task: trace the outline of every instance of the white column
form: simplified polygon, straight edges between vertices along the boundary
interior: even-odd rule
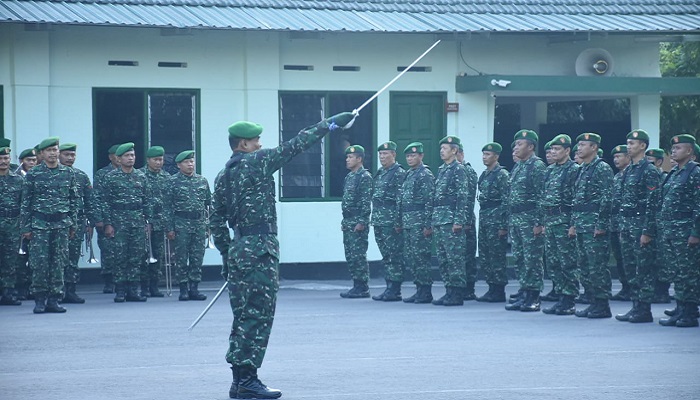
[[[642,95],[631,97],[630,101],[631,129],[643,129],[649,134],[650,138],[649,148],[654,148],[659,147],[660,135],[660,95]]]

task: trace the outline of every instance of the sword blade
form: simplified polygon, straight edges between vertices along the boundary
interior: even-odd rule
[[[224,284],[219,290],[210,302],[190,326],[187,331],[191,331],[199,322],[206,314],[209,310],[222,294],[227,287],[229,282],[225,282]]]

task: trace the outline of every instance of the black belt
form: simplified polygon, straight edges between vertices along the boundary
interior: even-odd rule
[[[561,205],[559,206],[547,206],[543,207],[545,211],[545,214],[549,216],[554,216],[559,215],[563,213],[567,213],[571,212],[572,208],[571,206]]]
[[[8,218],[12,218],[17,217],[20,215],[20,209],[13,209],[11,210],[6,210],[0,211],[0,217]]]
[[[574,205],[571,209],[575,212],[596,212],[600,209],[598,204],[578,204],[580,205]]]
[[[111,206],[112,210],[127,211],[133,211],[140,210],[144,209],[142,204],[114,204]]]
[[[434,205],[435,207],[442,206],[451,206],[455,205],[457,201],[456,198],[452,197],[453,198],[446,198],[439,201],[435,201]]]
[[[502,202],[497,200],[488,200],[486,201],[480,202],[480,209],[483,210],[491,209],[496,208],[502,205]]]
[[[426,210],[425,209],[425,205],[423,204],[408,204],[410,205],[405,205],[401,207],[402,212],[422,211]]]
[[[175,216],[186,219],[195,220],[201,219],[204,217],[204,213],[199,211],[175,211],[174,214]]]
[[[391,206],[395,206],[396,204],[396,200],[373,199],[372,202],[373,206],[376,207]]]
[[[277,234],[277,228],[276,224],[268,223],[263,223],[244,227],[238,226],[234,227],[234,236],[237,238],[245,236],[257,235],[268,234]]]
[[[637,208],[621,209],[619,213],[623,216],[628,217],[639,216],[644,215],[646,211],[646,207],[635,207]]]
[[[511,205],[510,212],[514,214],[533,210],[537,209],[536,208],[536,204],[534,203],[523,203],[525,204],[520,204],[512,206]]]
[[[57,222],[62,221],[67,215],[68,217],[68,213],[57,213],[47,214],[39,212],[34,212],[33,215],[35,217],[46,222]]]
[[[358,216],[360,215],[360,211],[357,209],[350,209],[346,210],[343,210],[342,213],[343,218],[349,218],[353,217]]]

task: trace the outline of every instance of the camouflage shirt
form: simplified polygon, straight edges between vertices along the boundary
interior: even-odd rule
[[[435,183],[433,173],[423,164],[418,166],[409,170],[401,187],[400,194],[400,198],[401,220],[403,228],[431,228],[432,198]]]
[[[163,169],[156,173],[150,170],[146,164],[145,166],[139,169],[146,175],[153,198],[153,216],[149,221],[152,225],[153,229],[157,231],[161,231],[165,229],[164,212],[164,198],[166,189],[171,176],[168,172]]]
[[[95,198],[93,187],[87,174],[78,168],[72,167],[76,176],[78,199],[78,224],[81,225],[85,224],[87,219],[93,226],[96,221],[100,219],[100,215],[98,210],[96,207]]]
[[[22,194],[24,183],[24,177],[9,171],[7,175],[0,175],[0,193],[3,193],[0,197],[0,228],[4,231],[17,231],[19,228],[19,214],[22,198]]]
[[[44,162],[29,171],[25,177],[25,183],[22,194],[21,219],[20,225],[22,233],[27,233],[34,229],[56,229],[76,226],[77,222],[78,203],[77,182],[73,169],[59,164],[56,168],[49,168]]]
[[[463,164],[466,174],[466,183],[467,191],[466,216],[467,218],[466,225],[470,226],[474,226],[476,220],[475,209],[476,196],[478,183],[478,175],[468,161]]]
[[[547,167],[539,157],[533,155],[528,159],[517,163],[510,177],[509,186],[508,203],[511,225],[530,225],[534,226],[543,224],[543,215],[539,200],[543,195],[544,188],[543,184],[544,180],[544,174]]]
[[[206,178],[195,173],[191,177],[179,172],[169,179],[165,195],[164,207],[165,211],[166,231],[175,231],[192,233],[196,232],[200,232],[206,229],[206,219],[211,202],[211,194],[209,185]]]
[[[656,227],[655,218],[656,207],[654,205],[654,198],[653,194],[654,190],[658,189],[660,184],[660,176],[656,168],[650,163],[646,159],[642,158],[638,163],[628,165],[623,172],[621,187],[620,211],[621,215],[621,230],[632,230],[641,228],[643,234],[654,236]]]
[[[102,168],[95,172],[93,182],[93,196],[95,200],[96,210],[99,214],[98,222],[104,220],[104,208],[103,206],[104,202],[102,197],[104,190],[104,181],[108,173],[118,169],[111,164],[111,163],[106,166]]]
[[[495,225],[499,229],[508,229],[508,212],[506,202],[508,194],[509,172],[497,164],[493,170],[484,170],[478,180],[478,187],[479,191],[478,198],[480,204],[479,219],[481,224]]]
[[[438,175],[433,193],[433,203],[432,226],[448,225],[446,224],[465,226],[470,217],[467,216],[467,207],[469,200],[469,195],[467,185],[467,174],[463,165],[456,160],[449,164],[442,164],[439,168]]]
[[[352,229],[358,224],[368,225],[371,211],[372,185],[372,177],[368,170],[362,167],[354,172],[350,172],[345,176],[342,201],[341,206],[343,217],[341,227],[345,229]]]
[[[601,230],[608,231],[610,227],[610,207],[612,195],[613,173],[611,167],[600,158],[596,158],[590,163],[582,163],[575,185],[572,216],[570,226],[574,226],[578,233],[591,233],[597,230]]]
[[[559,164],[555,163],[548,166],[545,173],[544,184],[544,194],[540,200],[540,205],[544,213],[544,217],[545,225],[564,224],[569,225],[571,214],[571,208],[573,204],[574,190],[576,179],[578,175],[579,165],[571,160],[567,160],[564,164]]]
[[[658,219],[665,236],[676,238],[685,238],[691,235],[700,238],[700,165],[690,160],[680,171],[677,165],[671,170],[661,189],[656,195],[661,197],[661,211]]]
[[[371,224],[377,226],[401,227],[400,204],[400,195],[399,191],[406,176],[406,171],[402,168],[400,164],[396,163],[385,170],[383,167],[378,170],[373,179],[372,201]]]
[[[142,171],[135,169],[131,173],[126,173],[121,168],[111,171],[104,179],[101,199],[103,203],[103,216],[105,225],[111,225],[117,228],[132,227],[144,227],[146,222],[152,215],[152,197],[146,176]]]
[[[614,232],[619,232],[621,227],[620,209],[621,193],[621,188],[623,173],[624,172],[620,171],[614,175],[613,183],[611,205],[610,230]]]

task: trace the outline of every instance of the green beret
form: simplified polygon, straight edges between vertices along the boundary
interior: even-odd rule
[[[602,140],[601,136],[595,133],[581,133],[576,139],[577,142],[584,141],[588,141],[600,144]]]
[[[34,146],[33,149],[33,151],[34,149],[36,153],[37,152],[39,151],[38,147],[39,149],[39,144],[38,144]]]
[[[119,145],[115,153],[116,156],[121,156],[125,154],[125,153],[134,149],[134,143],[130,142]]]
[[[64,143],[59,146],[59,151],[76,151],[77,149],[77,144],[71,143]]]
[[[544,149],[546,151],[551,149],[551,147],[552,141],[551,143],[551,141],[546,143],[545,142]]]
[[[119,146],[119,144],[114,144],[116,145],[112,145],[108,150],[108,154],[115,154]]]
[[[443,138],[439,141],[439,145],[445,144],[456,145],[460,145],[461,143],[461,139],[460,141],[459,137],[453,136],[447,136]]]
[[[575,155],[575,153],[576,153],[578,149],[578,145],[576,143],[572,148],[571,153]]]
[[[176,156],[175,161],[177,163],[181,162],[187,159],[194,158],[195,154],[195,150],[185,150],[187,151],[183,151]]]
[[[523,129],[524,130],[519,130],[514,136],[514,141],[521,140],[519,139],[524,139],[529,141],[533,143],[537,143],[539,139],[537,134],[535,131],[531,130]]]
[[[511,149],[515,149],[514,148],[516,144],[516,143],[514,140],[511,144]]]
[[[404,154],[417,153],[421,154],[424,152],[424,148],[422,143],[420,142],[413,142],[406,146],[404,150]]]
[[[630,132],[626,137],[628,139],[638,140],[643,141],[647,143],[649,142],[649,136],[647,132],[643,130],[639,129]]]
[[[391,150],[396,151],[397,147],[397,144],[391,140],[380,145],[377,149],[377,151],[387,150]]]
[[[458,144],[458,148],[459,152],[463,152],[464,148],[462,143],[461,142]]]
[[[156,157],[160,157],[164,155],[165,151],[163,147],[159,146],[151,146],[148,150],[145,157],[149,158]]]
[[[264,128],[259,124],[251,122],[245,121],[239,121],[228,127],[229,137],[245,139],[252,139],[260,136]]]
[[[597,156],[599,157],[603,157],[604,153],[603,149],[599,148],[597,152]]]
[[[654,157],[658,159],[664,159],[665,154],[664,150],[660,149],[650,149],[645,152],[646,157],[647,156],[651,156]]]
[[[695,137],[689,134],[681,134],[674,136],[671,140],[671,145],[679,143],[687,143],[696,144],[696,141]]]
[[[697,143],[695,144],[694,145],[694,154],[697,156],[695,157],[700,156],[700,147]]]
[[[345,151],[345,154],[356,154],[362,156],[360,157],[364,157],[365,150],[363,146],[359,145],[352,145],[348,147],[347,147]]]
[[[37,151],[41,151],[49,147],[55,146],[59,145],[59,138],[57,137],[50,137],[45,139],[37,146]]]
[[[616,146],[612,149],[611,154],[612,155],[619,154],[617,153],[627,154],[627,146],[625,145],[620,145]]]
[[[0,147],[10,147],[11,141],[10,139],[4,138],[0,138]]]
[[[19,156],[19,158],[20,160],[25,158],[28,157],[34,157],[36,156],[36,152],[33,147],[29,149],[26,149],[21,152]]]
[[[9,147],[0,147],[0,155],[9,155],[11,152],[11,148]]]
[[[556,136],[555,136],[550,143],[550,145],[559,145],[565,147],[571,147],[572,140],[570,136],[566,134],[560,134]]]
[[[502,151],[502,146],[498,143],[494,142],[486,144],[483,148],[482,146],[482,153],[483,151],[487,151],[494,152],[500,154]]]

